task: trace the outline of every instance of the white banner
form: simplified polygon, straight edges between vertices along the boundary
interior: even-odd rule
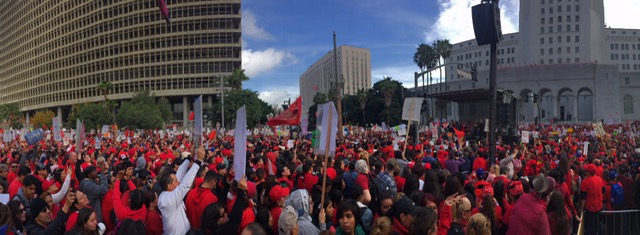
[[[420,111],[422,106],[423,98],[416,98],[412,97],[410,98],[405,98],[403,106],[402,115],[402,120],[411,121],[420,121],[420,116],[421,112]]]
[[[320,137],[320,138],[316,140],[317,145],[314,149],[317,154],[330,156],[335,153],[336,145],[336,139],[338,128],[338,116],[333,102],[327,102],[329,103],[322,104],[317,107],[319,111],[316,129],[316,135]],[[329,141],[328,145],[330,149],[327,149],[327,141]]]
[[[201,145],[202,143],[203,122],[202,105],[202,95],[196,99],[196,100],[194,104],[194,130],[193,128],[194,136],[194,140],[196,143],[196,147]]]
[[[60,141],[62,140],[61,131],[62,124],[61,123],[61,118],[59,117],[55,117],[52,119],[52,123],[54,128],[53,132],[54,140],[56,141]]]
[[[522,131],[521,134],[521,142],[524,143],[529,143],[530,133],[529,131]]]
[[[240,181],[245,174],[246,168],[246,143],[247,139],[246,128],[246,108],[244,105],[236,112],[236,124],[234,136],[234,151],[233,168],[235,172],[235,180]]]

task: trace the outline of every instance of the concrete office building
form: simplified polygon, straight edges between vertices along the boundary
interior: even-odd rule
[[[338,70],[338,78],[342,78],[344,82],[343,87],[343,94],[348,95],[355,95],[358,90],[372,88],[371,71],[371,55],[369,49],[353,47],[352,46],[342,45],[337,48]],[[300,93],[302,97],[303,107],[303,118],[306,118],[309,107],[313,105],[313,97],[318,92],[328,94],[336,78],[335,73],[335,68],[334,51],[330,50],[321,58],[309,67],[299,78],[300,86]]]
[[[497,79],[498,89],[513,96],[513,110],[506,112],[519,122],[533,122],[537,116],[543,121],[555,119],[561,122],[583,122],[599,120],[611,121],[640,120],[640,29],[615,29],[605,25],[603,0],[520,0],[519,32],[504,35],[498,46],[497,56],[498,70]],[[434,102],[433,112],[436,117],[445,117],[458,120],[471,120],[488,116],[488,101],[474,101],[455,98],[475,90],[486,90],[489,86],[489,46],[478,46],[474,38],[453,45],[452,53],[447,62],[459,63],[446,66],[447,83],[441,89],[438,83],[425,89],[432,96],[449,102]],[[455,70],[460,69],[469,71],[472,66],[477,66],[478,74],[478,82],[474,82],[457,74]],[[539,98],[539,103],[532,103],[534,94]]]
[[[168,8],[171,15],[171,25],[162,20],[155,1],[114,0],[110,1],[16,1],[0,1],[0,86],[0,103],[18,102],[27,115],[33,114],[36,110],[49,109],[64,117],[68,116],[72,105],[84,102],[97,102],[105,99],[95,87],[103,81],[110,81],[114,86],[109,95],[108,99],[123,101],[131,98],[135,92],[146,89],[158,96],[165,96],[170,100],[175,119],[185,123],[195,97],[202,94],[210,105],[215,99],[215,95],[221,92],[220,78],[241,67],[241,0],[206,1],[202,0],[177,0],[168,2]]]

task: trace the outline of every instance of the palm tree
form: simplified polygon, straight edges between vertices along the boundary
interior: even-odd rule
[[[326,103],[328,99],[326,94],[322,92],[318,92],[314,95],[313,99],[313,103],[316,104],[322,104]]]
[[[1,105],[0,106],[0,120],[6,120],[13,129],[18,129],[22,128],[22,121],[23,115],[21,111],[20,110],[20,106],[17,102],[15,103],[9,103]]]
[[[383,93],[387,116],[387,124],[389,124],[389,114],[390,110],[389,110],[392,100],[393,95],[396,88],[396,83],[393,82],[391,77],[384,77],[383,80],[380,85],[380,88]]]
[[[367,126],[366,125],[365,110],[365,109],[367,101],[367,90],[363,89],[359,89],[356,95],[356,96],[360,105],[361,111],[362,111],[363,125]]]
[[[112,83],[108,81],[102,81],[101,83],[97,85],[97,89],[103,94],[105,102],[105,104],[106,106],[108,102],[108,98],[107,97],[109,93],[113,88],[114,87]]]
[[[241,90],[242,88],[242,83],[249,80],[249,77],[244,74],[245,70],[243,69],[234,69],[231,75],[225,77],[224,79],[227,85],[228,84],[231,88],[237,90]]]
[[[446,64],[446,59],[451,55],[452,51],[452,46],[447,38],[444,40],[438,40],[434,41],[433,45],[434,51],[435,49],[436,55],[437,65],[439,66],[445,64]],[[439,68],[440,72],[440,92],[443,92],[442,87],[442,67]],[[445,78],[445,84],[446,82],[446,76]],[[441,116],[442,114],[444,112],[441,112]]]

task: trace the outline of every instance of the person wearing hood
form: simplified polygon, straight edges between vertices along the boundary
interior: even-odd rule
[[[216,172],[211,170],[207,171],[204,177],[204,182],[189,191],[185,204],[187,217],[191,223],[191,228],[200,228],[201,224],[201,220],[200,219],[205,209],[209,204],[218,202],[218,198],[216,196],[212,191],[215,187],[216,183]]]
[[[141,220],[142,221],[146,221],[147,213],[147,208],[144,204],[145,198],[141,190],[137,189],[130,191],[129,196],[128,206],[125,206],[125,203],[121,200],[120,180],[116,180],[114,185],[114,189],[112,192],[113,207],[116,217],[116,221],[122,221],[126,219],[132,219],[135,221]]]
[[[285,206],[292,206],[298,213],[298,220],[299,234],[304,235],[318,234],[320,231],[312,222],[310,214],[313,212],[311,206],[313,203],[309,194],[305,189],[299,189],[294,191],[293,191],[285,203]]]
[[[89,200],[91,208],[93,208],[96,212],[98,222],[103,222],[102,215],[102,207],[101,203],[103,196],[107,193],[108,189],[108,182],[105,174],[109,168],[101,169],[102,172],[98,173],[96,166],[87,166],[83,172],[87,177],[83,179],[80,183],[79,190],[86,194]]]

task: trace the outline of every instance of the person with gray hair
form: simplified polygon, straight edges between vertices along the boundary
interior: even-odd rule
[[[355,181],[356,184],[360,186],[363,190],[363,194],[362,203],[367,204],[367,206],[372,199],[369,187],[370,180],[368,175],[369,173],[369,168],[366,161],[364,160],[359,160],[356,162],[356,166],[355,168],[358,173],[358,175]]]
[[[298,214],[298,220],[297,218],[299,233],[301,235],[317,235],[320,231],[312,222],[311,213],[312,215],[312,207],[313,203],[311,197],[308,192],[304,189],[299,189],[292,192],[288,198],[285,203],[285,207],[290,206],[296,210]]]

